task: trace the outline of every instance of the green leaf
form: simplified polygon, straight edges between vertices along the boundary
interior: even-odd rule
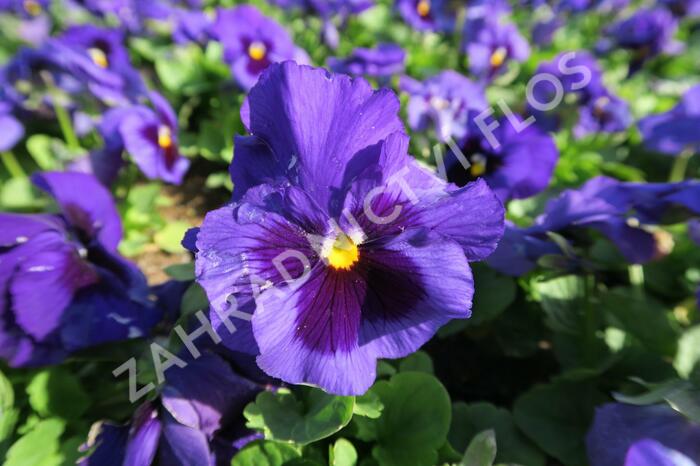
[[[0,458],[4,457],[5,452],[12,435],[19,416],[19,411],[14,406],[14,391],[11,383],[4,374],[0,371]]]
[[[331,448],[330,455],[329,466],[355,466],[357,462],[358,456],[354,446],[351,442],[343,438],[339,438]]]
[[[524,464],[530,466],[544,466],[546,461],[545,457],[517,428],[511,414],[508,410],[497,407],[492,404],[484,402],[469,404],[458,402],[453,404],[452,411],[452,423],[449,435],[450,444],[458,451],[464,451],[467,447],[469,441],[475,437],[478,433],[488,429],[494,429],[498,443],[498,453],[496,457],[497,462]]]
[[[580,383],[558,382],[552,384],[536,386],[517,399],[514,408],[514,416],[517,426],[543,450],[567,465],[577,466],[587,464],[587,460],[584,440],[590,426],[595,406],[604,402],[607,398],[597,391],[591,383]]]
[[[572,334],[578,333],[581,322],[581,311],[584,307],[585,283],[583,277],[569,275],[542,282],[534,282],[533,289],[539,297],[543,308],[547,314],[546,323],[554,331]]]
[[[194,282],[187,288],[182,298],[181,305],[181,312],[182,316],[191,314],[201,310],[206,310],[209,306],[209,301],[203,288],[198,283]]]
[[[26,389],[31,407],[42,417],[54,416],[69,419],[79,419],[81,415],[85,413],[90,404],[90,399],[77,378],[65,369],[57,367],[41,371],[33,377]]]
[[[185,252],[184,247],[180,244],[187,230],[191,227],[188,223],[181,221],[167,223],[164,228],[157,232],[154,236],[155,243],[164,251],[175,254]]]
[[[381,466],[420,466],[436,464],[438,456],[438,450],[445,442],[449,429],[451,413],[449,395],[443,386],[434,376],[418,372],[404,372],[393,376],[390,381],[378,381],[369,391],[378,395],[384,406],[383,414],[377,419],[356,418],[366,439],[375,440],[376,444],[372,451],[373,456]]]
[[[683,377],[689,377],[700,360],[700,325],[697,325],[684,332],[678,343],[678,350],[675,358],[674,365],[679,374]]]
[[[601,296],[601,306],[612,320],[612,324],[633,336],[645,347],[651,351],[671,358],[675,356],[677,347],[678,333],[677,329],[672,325],[669,314],[663,306],[651,297],[637,293],[632,289],[616,288],[606,293]]]
[[[474,277],[476,290],[474,296],[474,300],[472,312],[472,316],[469,320],[469,325],[477,325],[492,320],[498,316],[515,300],[517,287],[515,281],[510,277],[501,274],[490,268],[481,266],[474,268]]]
[[[16,209],[25,209],[39,204],[32,190],[32,185],[28,178],[12,178],[4,182],[0,187],[0,204],[5,209],[13,210]]]
[[[235,455],[231,463],[232,466],[284,466],[292,460],[300,457],[300,453],[291,445],[272,441],[264,440],[254,442],[248,445]]]
[[[195,280],[194,263],[189,261],[188,263],[171,265],[165,268],[165,273],[170,277],[176,280],[181,281]]]
[[[461,466],[493,466],[497,452],[496,438],[494,430],[487,430],[478,434],[474,437],[466,451],[461,463]]]
[[[374,419],[380,417],[384,407],[378,395],[372,391],[368,391],[366,394],[356,397],[353,412],[353,414]]]
[[[64,430],[65,425],[64,420],[53,418],[40,421],[27,433],[12,445],[7,454],[4,466],[58,466],[63,464],[63,457],[60,453],[60,438]]]
[[[45,171],[57,169],[58,165],[52,151],[52,138],[46,135],[40,134],[36,134],[29,137],[26,143],[27,149],[30,155],[38,165],[40,169]]]
[[[401,360],[399,364],[399,372],[406,372],[410,371],[421,372],[432,374],[434,373],[433,362],[429,355],[423,351],[418,351]]]
[[[247,406],[244,413],[248,421],[248,426],[255,429],[264,430],[266,438],[273,440],[288,441],[305,445],[327,437],[337,432],[347,425],[352,417],[354,402],[354,397],[333,396],[318,389],[303,387],[299,390],[298,398],[290,391],[282,388],[275,393],[265,391],[259,394],[254,402]]]

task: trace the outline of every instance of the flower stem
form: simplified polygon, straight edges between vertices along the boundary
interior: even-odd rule
[[[669,177],[669,182],[679,182],[684,180],[688,163],[694,152],[690,149],[687,149],[682,152],[676,157],[672,166],[671,171]]]
[[[75,150],[80,149],[80,144],[77,136],[73,128],[70,116],[64,107],[54,101],[54,110],[60,127],[65,141],[70,149]]]
[[[2,163],[13,178],[24,178],[27,176],[23,168],[14,155],[11,151],[5,151],[0,154],[0,159],[2,159]]]

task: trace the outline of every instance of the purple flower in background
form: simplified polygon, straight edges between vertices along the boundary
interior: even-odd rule
[[[79,461],[80,466],[101,466],[108,464],[151,466],[230,464],[233,453],[255,437],[254,433],[245,429],[242,413],[245,405],[253,400],[262,387],[234,372],[229,364],[213,353],[205,353],[195,360],[185,358],[186,367],[170,367],[165,374],[166,380],[159,398],[141,405],[128,425],[119,425],[105,422],[96,424],[83,450],[93,449],[90,455]],[[227,438],[227,433],[233,433],[234,438]]]
[[[544,79],[536,83],[532,90],[532,96],[528,103],[528,113],[536,118],[536,124],[547,131],[556,131],[562,127],[571,126],[574,135],[579,138],[592,133],[603,132],[616,132],[625,130],[631,123],[631,115],[627,103],[610,92],[603,83],[601,70],[595,58],[586,51],[563,52],[549,62],[541,63],[535,72],[535,76],[552,76],[557,79]],[[560,83],[561,87],[555,86],[554,81]],[[559,98],[560,105],[555,105]]]
[[[114,29],[101,28],[90,25],[82,25],[68,28],[63,34],[49,43],[49,52],[55,55],[60,62],[78,79],[87,82],[92,93],[108,104],[132,102],[147,91],[138,73],[131,64],[127,50],[123,44],[124,38],[122,31]]]
[[[556,32],[563,26],[564,22],[558,17],[553,17],[546,20],[538,21],[532,26],[531,37],[533,44],[542,47],[550,45]]]
[[[638,125],[643,137],[645,147],[656,152],[676,156],[687,150],[692,153],[700,150],[700,110],[700,85],[696,85],[686,92],[674,108],[664,113],[648,116],[639,121]]]
[[[442,141],[446,141],[451,137],[459,139],[465,137],[469,128],[468,120],[472,113],[478,113],[487,108],[486,98],[482,87],[474,83],[464,76],[452,70],[446,70],[422,82],[417,81],[408,77],[402,77],[400,84],[401,90],[410,94],[410,100],[407,108],[409,125],[413,130],[424,131],[434,124],[437,137]]]
[[[548,231],[561,232],[581,228],[590,228],[598,231],[612,241],[630,263],[643,263],[668,254],[673,245],[671,237],[667,233],[652,227],[663,221],[663,217],[673,208],[682,208],[686,217],[689,213],[700,214],[700,183],[689,182],[681,183],[623,183],[613,179],[604,177],[596,177],[585,183],[580,189],[564,191],[560,196],[548,202],[543,214],[537,218],[535,224],[527,232],[541,234]]]
[[[232,9],[219,9],[213,29],[213,33],[224,46],[224,58],[230,64],[234,76],[238,83],[246,90],[250,89],[256,82],[261,74],[270,64],[290,60],[294,60],[300,63],[307,63],[309,60],[306,52],[296,47],[287,31],[280,25],[273,20],[265,16],[255,7],[247,5],[243,5]]]
[[[48,8],[50,3],[49,0],[0,0],[0,12],[9,12],[26,19],[39,17],[45,13]]]
[[[700,426],[690,422],[681,414],[666,405],[639,406],[616,403],[608,403],[597,408],[594,420],[586,440],[588,456],[592,466],[683,466],[694,466],[693,461],[700,462]],[[656,462],[650,462],[652,458],[661,458]],[[682,458],[674,462],[667,461],[674,458]]]
[[[658,3],[666,8],[675,16],[679,18],[695,18],[700,16],[700,0],[659,0]]]
[[[507,221],[504,234],[496,249],[486,261],[489,266],[504,274],[512,276],[522,276],[534,269],[539,259],[543,256],[551,254],[561,254],[560,248],[541,233],[531,233],[526,229],[520,228]]]
[[[467,137],[459,145],[461,155],[450,151],[445,161],[448,180],[461,186],[482,177],[502,202],[530,197],[544,190],[548,185],[557,162],[559,153],[552,137],[532,124],[521,130],[517,130],[526,124],[518,120],[518,129],[508,119],[502,118],[493,134],[494,141],[499,143],[495,147],[473,122]]]
[[[408,140],[400,120],[398,99],[388,90],[373,91],[366,81],[287,62],[270,67],[251,91],[244,121],[253,136],[236,138],[231,174],[235,187],[233,203],[208,214],[196,237],[196,276],[210,298],[213,314],[229,311],[234,296],[241,311],[255,300],[250,329],[259,354],[256,363],[269,375],[291,383],[313,384],[336,394],[363,394],[375,380],[377,358],[400,358],[420,348],[447,320],[469,317],[473,284],[468,262],[482,260],[493,251],[503,231],[503,206],[482,180],[457,189],[422,168],[407,154]],[[284,261],[285,275],[274,264],[292,250],[292,258]],[[234,335],[243,340],[244,327]]]
[[[174,12],[174,24],[173,39],[178,43],[182,44],[192,42],[202,44],[206,44],[208,40],[212,37],[212,32],[213,22],[207,14],[201,11],[193,11],[182,9],[176,9]]]
[[[627,102],[618,97],[607,92],[605,92],[587,101],[587,102],[579,107],[579,119],[573,129],[574,137],[581,138],[589,134],[602,133],[615,133],[625,131],[632,123],[632,117]]]
[[[48,14],[49,0],[0,0],[0,13],[5,12],[15,15],[19,20],[15,34],[27,43],[37,46],[41,45],[50,35],[51,25],[51,19]]]
[[[524,62],[529,56],[530,50],[528,42],[519,32],[515,24],[506,21],[506,17],[503,13],[503,9],[498,3],[494,5],[487,4],[474,6],[469,9],[463,32],[464,41],[463,48],[469,60],[469,70],[476,76],[489,80],[505,70],[508,61]]]
[[[73,0],[93,14],[101,18],[116,18],[120,25],[132,33],[143,33],[145,28],[145,22],[148,20],[166,20],[171,12],[171,8],[167,3],[160,0],[151,0],[147,1],[137,0]]]
[[[456,13],[450,4],[450,0],[396,0],[396,5],[399,12],[405,21],[414,28],[421,31],[448,32],[454,30]]]
[[[356,48],[349,57],[343,59],[332,57],[328,58],[328,63],[331,70],[337,73],[342,73],[354,76],[370,76],[380,78],[388,78],[403,71],[405,64],[406,53],[401,47],[395,44],[379,44],[375,49],[360,48]]]
[[[165,98],[155,92],[151,92],[150,97],[153,104],[153,109],[145,106],[132,107],[126,114],[116,115],[115,118],[120,118],[119,131],[125,149],[147,178],[152,179],[158,179],[175,184],[180,184],[190,165],[190,161],[179,153],[177,139],[178,129],[176,116],[172,108]]]
[[[148,288],[144,277],[136,267],[119,256],[116,249],[122,235],[121,223],[109,192],[90,176],[79,173],[48,172],[33,177],[34,183],[53,197],[60,208],[59,215],[39,214],[31,215],[0,213],[0,356],[14,367],[56,363],[71,353],[98,344],[143,336],[159,321],[160,315],[148,298]]]
[[[0,152],[11,150],[24,135],[24,126],[11,114],[11,106],[6,102],[0,101],[0,127],[2,130],[0,133]]]
[[[638,71],[644,63],[662,53],[673,54],[677,53],[683,48],[682,44],[673,39],[678,26],[677,21],[668,10],[660,8],[640,9],[628,18],[615,23],[606,29],[606,38],[598,47],[603,51],[618,48],[629,49],[633,55],[630,65],[630,74]]]

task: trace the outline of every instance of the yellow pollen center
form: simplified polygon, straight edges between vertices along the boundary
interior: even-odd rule
[[[88,49],[88,53],[94,64],[102,68],[107,68],[109,64],[108,59],[105,53],[99,48],[94,47]]]
[[[473,177],[477,177],[483,175],[486,171],[486,164],[481,162],[477,162],[477,163],[472,164],[470,168],[470,173]]]
[[[430,13],[431,8],[431,4],[430,0],[420,0],[417,4],[416,9],[418,13],[421,17],[427,17]]]
[[[26,0],[23,2],[23,6],[25,10],[29,15],[33,16],[37,16],[42,13],[43,10],[40,4],[35,0]]]
[[[259,41],[254,41],[249,45],[248,49],[248,53],[250,57],[254,60],[259,61],[265,58],[267,51],[265,44]]]
[[[358,248],[350,237],[342,233],[335,239],[329,251],[326,254],[326,258],[330,266],[336,269],[348,270],[359,260],[359,252]]]
[[[172,145],[172,134],[170,128],[166,126],[162,125],[158,129],[158,144],[161,148],[166,149],[170,148]]]
[[[507,56],[507,49],[504,47],[498,47],[492,54],[490,58],[490,63],[491,67],[495,68],[499,67],[504,63]]]

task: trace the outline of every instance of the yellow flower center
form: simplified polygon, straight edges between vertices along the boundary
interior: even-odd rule
[[[248,53],[250,57],[254,60],[259,61],[265,58],[267,51],[267,49],[264,43],[259,41],[254,41],[249,45],[248,49]]]
[[[359,251],[357,246],[354,242],[348,235],[342,233],[337,236],[330,247],[326,249],[323,254],[330,266],[336,269],[348,270],[359,260]]]
[[[35,0],[25,0],[23,3],[23,7],[28,14],[32,16],[37,16],[42,13],[43,10],[40,4]]]
[[[166,149],[170,148],[172,145],[172,133],[169,127],[164,125],[160,125],[158,129],[158,144],[161,148]]]
[[[487,164],[486,159],[482,154],[477,154],[472,156],[470,160],[471,164],[470,169],[470,173],[472,177],[478,177],[482,175],[486,172]]]
[[[107,68],[109,64],[108,59],[105,53],[101,49],[94,47],[88,49],[88,53],[94,64],[102,68]]]
[[[418,14],[422,17],[426,17],[430,14],[431,8],[431,4],[430,0],[420,0],[417,4],[416,6],[416,10]]]
[[[496,49],[492,54],[490,58],[490,63],[491,67],[496,68],[500,67],[504,63],[507,56],[507,49],[501,46]]]

